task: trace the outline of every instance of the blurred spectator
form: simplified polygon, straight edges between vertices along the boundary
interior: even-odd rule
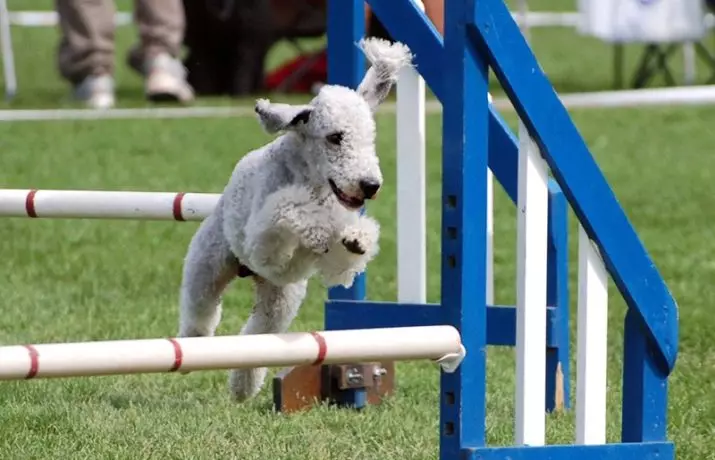
[[[58,62],[61,75],[72,84],[75,97],[93,108],[109,108],[115,105],[114,76],[114,21],[115,9],[114,0],[55,0],[59,17],[61,38],[58,50]],[[188,102],[194,99],[193,89],[186,81],[185,70],[178,58],[181,48],[185,26],[185,14],[181,0],[135,0],[134,18],[139,31],[139,43],[128,53],[127,64],[144,77],[145,95],[150,101],[165,101]]]

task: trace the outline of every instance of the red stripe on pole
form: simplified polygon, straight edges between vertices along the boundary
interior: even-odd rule
[[[173,203],[173,216],[175,220],[180,221],[184,221],[182,213],[182,201],[185,194],[184,192],[179,192],[175,197]]]
[[[34,189],[30,190],[26,197],[25,203],[25,207],[27,215],[32,218],[36,218],[38,217],[36,213],[34,199],[35,201],[35,196],[38,191]]]
[[[26,345],[24,346],[28,351],[30,359],[30,368],[26,376],[26,379],[30,379],[36,376],[39,370],[39,353],[33,345]]]
[[[311,334],[317,343],[319,348],[317,357],[313,364],[314,365],[318,365],[322,364],[326,356],[327,352],[327,344],[324,337],[317,332],[311,332]]]
[[[183,354],[180,343],[173,338],[169,338],[168,341],[173,345],[175,357],[173,366],[169,370],[169,372],[173,372],[177,371],[181,367],[183,359]]]

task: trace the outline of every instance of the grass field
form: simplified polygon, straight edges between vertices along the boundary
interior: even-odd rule
[[[0,384],[0,459],[360,459],[368,457],[399,460],[436,458],[438,439],[438,377],[434,365],[420,363],[399,364],[397,396],[384,405],[356,413],[324,407],[299,415],[285,416],[272,413],[269,387],[253,401],[239,406],[227,399],[225,372],[85,378]],[[710,303],[714,298],[715,205],[711,126],[715,107],[574,111],[572,116],[681,307],[681,350],[670,388],[669,437],[676,442],[678,459],[715,459],[715,320]],[[0,225],[1,285],[0,344],[158,337],[176,334],[177,298],[182,259],[196,223],[104,221],[36,221],[9,218]],[[269,140],[252,117],[232,119],[0,123],[0,183],[3,188],[38,188],[220,192],[235,162],[247,151]],[[606,89],[611,83],[609,48],[566,30],[540,30],[533,33],[535,52],[559,91]],[[72,106],[54,68],[54,29],[14,29],[21,91],[12,108]],[[378,140],[386,181],[384,193],[369,209],[383,225],[382,252],[367,272],[370,298],[395,300],[395,116],[380,114]],[[496,446],[513,443],[514,350],[490,348],[488,364],[488,442]],[[496,297],[499,303],[515,302],[515,210],[498,187],[495,206]],[[440,116],[428,117],[429,191],[429,301],[439,300]],[[617,442],[620,431],[620,397],[623,302],[611,283],[609,348],[608,439]],[[237,282],[227,295],[220,335],[238,332],[250,309],[250,283]],[[325,289],[315,281],[292,331],[321,327]],[[574,413],[548,415],[548,441],[570,443],[574,438]],[[140,80],[126,71],[119,56],[121,106],[142,105]],[[571,216],[571,303],[575,318],[576,280],[576,220]],[[48,7],[48,1],[16,0],[10,7],[26,9]],[[124,52],[133,38],[132,28],[118,32],[118,50]],[[569,2],[543,2],[534,6],[552,10]],[[514,127],[516,120],[511,112],[505,116]],[[223,105],[249,102],[222,100]],[[571,338],[576,345],[575,321]]]

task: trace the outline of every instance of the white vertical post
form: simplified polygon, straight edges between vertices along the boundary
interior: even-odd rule
[[[547,166],[524,124],[519,122],[518,211],[517,244],[516,377],[516,423],[515,428],[517,445],[543,445],[545,441],[545,401],[546,327],[548,193],[548,175]]]
[[[578,271],[577,365],[576,444],[606,444],[606,402],[607,380],[607,331],[608,313],[607,273],[601,259],[584,229],[579,225]]]
[[[487,173],[487,241],[486,254],[487,258],[486,269],[486,301],[487,305],[494,305],[494,255],[493,251],[494,241],[493,216],[493,172],[488,168]],[[488,93],[488,103],[492,105],[493,99],[492,94]]]
[[[4,74],[6,95],[8,99],[12,99],[15,95],[17,90],[17,82],[14,61],[14,56],[12,44],[10,27],[9,12],[7,5],[6,0],[0,0],[0,51],[2,54],[2,59]]]
[[[486,254],[487,258],[486,269],[486,301],[487,305],[494,305],[494,256],[493,249],[494,241],[493,218],[493,173],[488,168],[487,173],[487,243]]]
[[[426,202],[425,135],[425,87],[424,80],[414,68],[408,66],[402,69],[397,82],[397,205],[398,301],[408,303],[426,303]],[[424,6],[420,0],[415,1],[424,11]]]
[[[684,80],[686,85],[692,85],[695,83],[696,75],[696,60],[695,47],[693,42],[687,42],[682,45],[683,47],[684,71]]]
[[[529,9],[527,0],[519,0],[518,5],[518,13],[520,20],[520,28],[524,36],[528,39],[530,34],[529,33],[530,28],[528,21],[528,15]]]

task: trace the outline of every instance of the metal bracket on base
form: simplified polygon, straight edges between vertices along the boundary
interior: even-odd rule
[[[319,366],[312,365],[289,367],[278,372],[273,380],[273,395],[274,409],[280,412],[289,413],[304,410],[324,401],[334,404],[352,406],[359,408],[367,404],[374,405],[381,403],[383,399],[394,392],[395,362],[370,362],[327,365]]]

